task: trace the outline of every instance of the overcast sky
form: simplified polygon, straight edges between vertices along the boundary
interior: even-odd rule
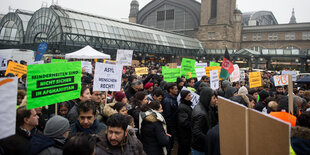
[[[292,8],[295,8],[295,15],[297,23],[302,22],[310,22],[310,12],[309,8],[310,4],[310,0],[237,0],[237,6],[242,12],[257,11],[263,10],[272,11],[277,20],[279,24],[284,24],[289,22],[291,15]],[[130,4],[131,0],[58,0],[58,5],[66,8],[70,8],[74,10],[81,11],[102,16],[118,19],[124,19],[128,18],[130,8]],[[34,11],[38,10],[41,6],[43,2],[47,3],[49,7],[52,3],[52,0],[1,0],[0,4],[0,13],[5,15],[8,11],[9,6],[14,9],[22,9],[27,10]],[[140,9],[152,0],[138,0],[140,5]],[[196,0],[200,2],[202,0]]]

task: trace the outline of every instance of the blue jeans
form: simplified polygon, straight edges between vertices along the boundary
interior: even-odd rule
[[[196,150],[192,148],[191,149],[191,155],[205,155],[205,152],[201,152]]]

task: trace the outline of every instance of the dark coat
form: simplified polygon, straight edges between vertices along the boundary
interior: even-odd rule
[[[162,122],[158,120],[157,119],[154,115],[151,114],[151,115],[145,117],[145,119],[143,119],[141,126],[141,134],[140,132],[141,141],[143,144],[143,148],[146,154],[149,155],[163,155],[163,147],[164,147],[168,146],[169,142],[169,138],[166,134],[164,130]]]
[[[98,121],[96,118],[92,126],[88,129],[83,129],[78,120],[77,119],[76,123],[71,125],[70,128],[71,130],[69,135],[71,135],[78,132],[82,132],[90,134],[97,134],[103,130],[105,127],[106,129],[106,125],[102,123],[98,122]]]
[[[177,135],[179,144],[185,145],[189,145],[190,147],[191,139],[191,132],[192,134],[191,126],[191,122],[192,110],[191,106],[192,102],[189,101],[185,102],[184,101],[180,103],[177,110]]]
[[[291,137],[291,145],[293,149],[297,155],[308,155],[310,152],[310,129],[305,127],[297,126],[292,128]]]
[[[136,92],[131,86],[129,87],[125,90],[125,94],[128,100],[130,100],[132,96],[133,98]]]
[[[168,132],[172,130],[175,130],[177,126],[176,112],[177,112],[178,105],[177,101],[176,96],[171,96],[170,94],[166,94],[168,95],[163,99],[162,105],[163,111],[163,115],[166,121],[167,125]],[[172,134],[174,133],[170,133],[168,134]]]
[[[128,133],[125,139],[124,142],[122,142],[120,146],[114,146],[116,147],[111,146],[109,142],[108,141],[106,132],[101,132],[99,137],[97,137],[96,148],[96,155],[146,155],[143,149],[142,143],[135,137],[133,137],[129,134]]]
[[[49,155],[62,155],[62,148],[64,144],[64,140],[63,143],[58,142],[51,138],[49,138],[43,135],[39,134],[35,134],[31,139],[29,143],[29,148],[30,150],[29,155]]]
[[[254,109],[258,111],[262,112],[262,111],[267,105],[264,101],[260,101],[256,104],[255,105]]]
[[[205,152],[206,155],[220,155],[220,148],[219,131],[219,126],[218,124],[212,128],[208,131],[206,135]]]
[[[205,140],[205,138],[207,131],[217,124],[218,120],[217,114],[217,110],[216,108],[212,108],[210,107],[210,103],[211,99],[214,94],[214,91],[210,88],[206,87],[202,89],[200,97],[200,101],[194,108],[192,112],[192,125],[191,123],[192,129],[192,148],[193,148],[198,151],[204,152]]]

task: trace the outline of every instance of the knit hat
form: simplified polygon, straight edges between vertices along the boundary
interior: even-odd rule
[[[51,118],[47,121],[44,131],[44,135],[51,138],[55,138],[60,137],[70,128],[69,121],[65,118],[61,116],[55,116]]]
[[[150,89],[148,88],[153,87],[153,83],[147,83],[144,87],[144,89]]]
[[[239,88],[238,94],[246,94],[244,95],[248,94],[248,91],[246,87],[242,86],[243,87]]]
[[[222,82],[222,86],[225,88],[229,86],[230,86],[230,82],[226,80]]]
[[[121,92],[122,91],[117,91],[114,96],[115,96],[115,100],[119,102],[123,100],[122,99],[126,97],[125,93]]]
[[[181,95],[181,99],[183,99],[191,92],[187,90],[182,90],[180,94]]]

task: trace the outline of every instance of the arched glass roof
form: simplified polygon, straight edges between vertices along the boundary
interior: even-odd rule
[[[242,14],[242,25],[245,26],[251,26],[268,25],[274,25],[278,24],[278,23],[276,19],[271,11],[257,11],[253,12],[246,12]],[[249,25],[249,21],[256,21],[256,24],[254,25]]]

